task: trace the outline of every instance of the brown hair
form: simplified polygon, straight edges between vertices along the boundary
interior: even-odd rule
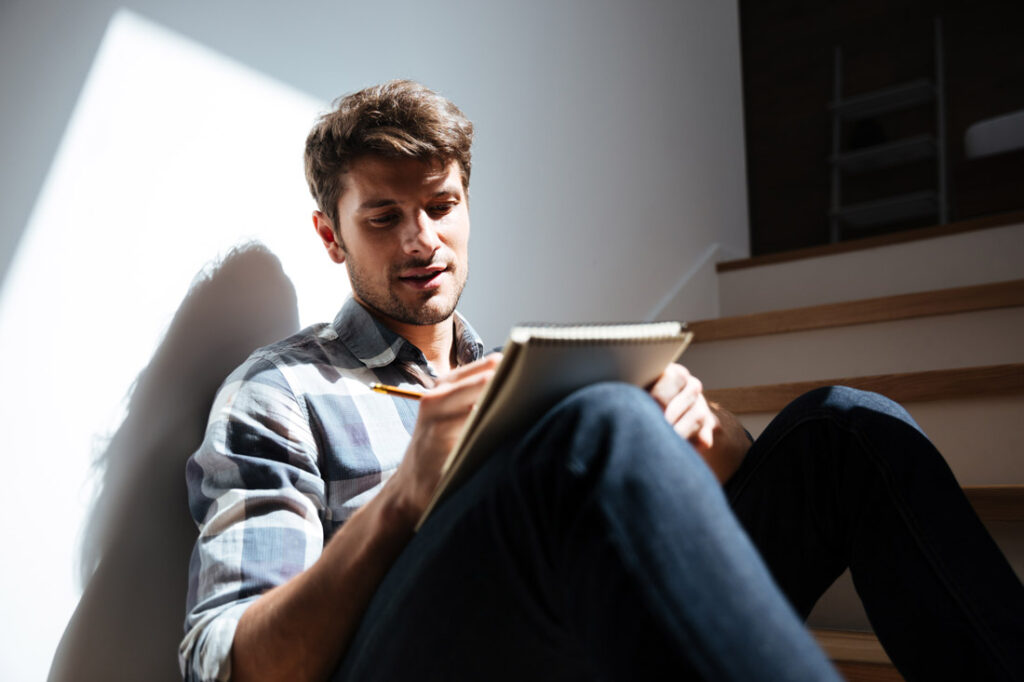
[[[470,174],[473,125],[453,103],[422,85],[411,80],[394,80],[341,97],[334,102],[334,110],[320,117],[307,137],[305,152],[305,174],[312,194],[321,212],[325,213],[337,231],[337,204],[342,191],[342,178],[352,160],[364,155],[373,155],[395,158],[413,158],[425,161],[439,160],[445,163],[455,160],[460,164],[463,187],[468,190]]]

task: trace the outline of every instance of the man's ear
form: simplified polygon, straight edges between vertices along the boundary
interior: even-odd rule
[[[329,256],[335,263],[343,263],[345,260],[345,252],[339,236],[336,232],[329,218],[319,210],[313,212],[312,218],[315,229],[322,242]]]

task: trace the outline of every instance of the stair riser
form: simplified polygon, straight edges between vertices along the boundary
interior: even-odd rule
[[[720,388],[770,384],[839,377],[885,374],[1024,362],[1024,308],[1017,307],[892,321],[716,341],[692,344],[681,360],[707,387]]]
[[[973,231],[879,248],[855,251],[801,260],[726,271],[719,274],[719,301],[721,317],[960,286],[1016,279],[1024,277],[1024,223],[996,228]]]

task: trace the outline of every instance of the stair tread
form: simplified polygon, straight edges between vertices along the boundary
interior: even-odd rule
[[[952,223],[902,231],[881,235],[775,253],[767,254],[717,263],[716,272],[723,272],[797,260],[814,258],[920,240],[929,239],[967,232],[1008,226],[1024,222],[1024,211],[1016,211],[970,219]]]
[[[835,661],[850,661],[866,663],[887,663],[891,662],[874,633],[870,632],[818,629],[811,629],[812,634],[829,657]]]
[[[818,629],[812,629],[811,634],[847,680],[870,681],[901,680],[904,679],[896,670],[874,633],[868,632]]]
[[[734,413],[777,412],[803,393],[822,386],[839,385],[880,393],[899,403],[922,402],[946,399],[1010,394],[1024,392],[1024,363],[1008,364],[902,373],[802,381],[788,383],[705,390],[707,397]]]
[[[844,661],[835,661],[835,665],[843,678],[847,682],[903,682],[904,678],[892,664],[879,664]]]
[[[1017,522],[1024,521],[1024,485],[1000,484],[981,486],[964,486],[963,490],[979,517],[986,521],[1004,521]]]
[[[865,299],[691,322],[687,325],[694,333],[694,343],[870,323],[1009,307],[1024,306],[1024,279]]]

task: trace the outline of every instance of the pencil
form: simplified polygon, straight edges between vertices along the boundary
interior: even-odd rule
[[[424,393],[416,391],[401,388],[377,382],[373,382],[368,386],[372,391],[405,398],[415,400],[419,400]]]

